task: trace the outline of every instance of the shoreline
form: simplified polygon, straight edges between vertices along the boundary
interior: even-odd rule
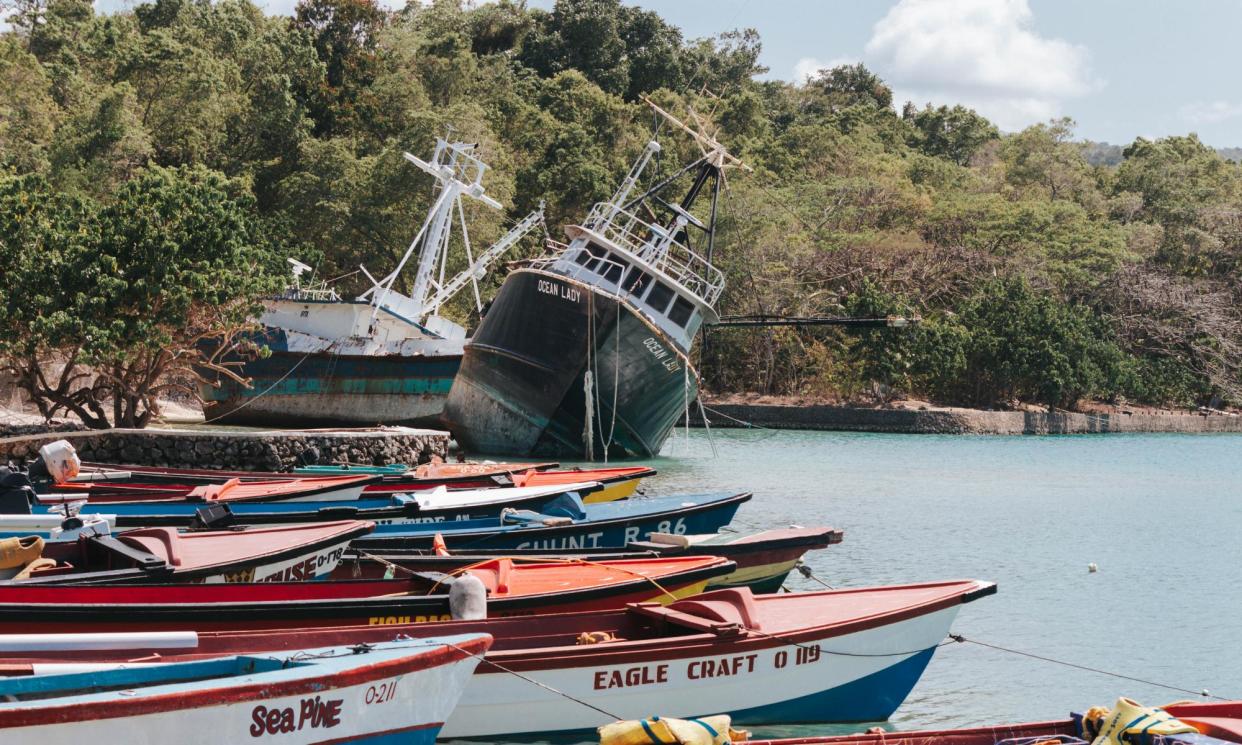
[[[1242,416],[1228,413],[1151,411],[1117,411],[1094,413],[1059,411],[992,411],[952,407],[922,406],[918,408],[875,408],[833,404],[763,403],[705,400],[703,404],[709,425],[714,428],[741,428],[794,429],[912,434],[958,434],[1025,435],[1133,433],[1242,433]],[[692,405],[690,425],[703,428],[702,417]]]

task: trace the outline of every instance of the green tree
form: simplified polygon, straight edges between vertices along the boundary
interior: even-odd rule
[[[115,201],[101,208],[57,194],[42,180],[8,179],[0,190],[0,223],[10,228],[0,239],[0,260],[15,268],[0,323],[7,333],[0,335],[0,356],[45,415],[70,410],[90,426],[144,426],[159,411],[158,395],[192,380],[197,364],[221,370],[207,349],[225,349],[257,310],[256,298],[277,288],[268,238],[253,216],[252,199],[220,174],[200,168],[174,170],[152,166],[121,187]]]
[[[999,138],[999,132],[995,125],[971,109],[959,105],[934,107],[929,103],[924,109],[902,117],[909,120],[916,132],[912,144],[924,153],[945,158],[960,165],[967,165],[974,154],[987,142]]]

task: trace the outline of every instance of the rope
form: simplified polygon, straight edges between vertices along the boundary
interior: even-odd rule
[[[814,575],[810,567],[801,560],[799,560],[795,567],[803,577],[810,579],[818,583],[824,587],[831,590],[835,590],[836,588],[821,580]]]
[[[246,407],[260,398],[264,396],[272,390],[296,370],[312,353],[308,352],[291,367],[279,378],[261,392],[234,408],[217,416],[204,420],[202,424],[208,424],[230,415]]]
[[[700,413],[712,452],[712,456],[714,459],[719,457],[718,453],[711,430],[710,423],[706,415],[705,408],[702,402],[701,395],[696,397],[696,401],[700,409]]]
[[[988,648],[1076,669],[1182,693],[1225,701],[1233,699],[1212,695],[1206,688],[1197,691],[1113,672],[1101,669],[1069,662],[1036,654],[966,638],[964,636],[950,634],[951,641],[959,643],[969,643]]]
[[[506,667],[482,655],[470,652],[451,643],[444,642],[445,646],[452,646],[467,655],[479,659],[482,663],[495,668],[564,698],[591,709],[616,721],[622,721],[623,717],[603,709],[583,700]]]

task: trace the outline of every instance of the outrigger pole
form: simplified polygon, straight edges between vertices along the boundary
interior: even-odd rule
[[[742,316],[724,316],[712,327],[737,327],[804,326],[834,326],[872,328],[902,328],[920,323],[922,319],[916,316],[910,318],[895,316],[865,318],[843,317],[795,317],[760,315]]]

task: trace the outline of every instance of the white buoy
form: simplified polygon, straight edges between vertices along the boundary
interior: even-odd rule
[[[468,572],[454,579],[450,587],[449,594],[450,613],[453,620],[482,620],[487,618],[486,586],[479,578]]]
[[[1094,562],[1090,562],[1088,565],[1088,573],[1096,573],[1098,570],[1098,565]]]

